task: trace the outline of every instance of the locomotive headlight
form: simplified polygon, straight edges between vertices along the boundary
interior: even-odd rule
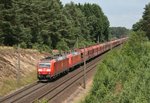
[[[38,69],[39,72],[43,71],[41,70],[43,69]]]
[[[47,69],[47,72],[50,72],[51,70],[52,69]]]

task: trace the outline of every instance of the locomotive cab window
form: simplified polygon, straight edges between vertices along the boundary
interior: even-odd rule
[[[41,68],[50,68],[51,64],[49,63],[40,63],[39,66]]]

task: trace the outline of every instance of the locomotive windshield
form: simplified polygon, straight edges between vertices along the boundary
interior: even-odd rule
[[[50,65],[52,64],[48,63],[40,63],[39,66],[41,68],[50,68]]]

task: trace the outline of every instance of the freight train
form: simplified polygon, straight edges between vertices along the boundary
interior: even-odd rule
[[[87,61],[107,51],[112,48],[117,46],[121,44],[127,40],[127,37],[123,38],[115,40],[114,40],[100,44],[93,45],[85,48],[81,48],[73,52],[68,53],[63,55],[59,55],[55,57],[51,58],[53,57],[48,57],[39,61],[39,63],[37,65],[37,76],[40,81],[47,80],[51,80],[56,77],[60,74],[64,72],[68,71],[72,68],[78,65],[79,65],[84,62],[84,58]]]

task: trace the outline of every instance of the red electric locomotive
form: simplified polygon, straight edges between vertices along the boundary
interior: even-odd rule
[[[41,80],[45,80],[50,79],[59,74],[65,71],[69,68],[69,63],[68,60],[70,59],[65,56],[59,56],[54,59],[52,59],[46,58],[45,60],[41,60],[38,64],[38,79]]]
[[[81,54],[78,52],[72,52],[72,53],[65,55],[62,56],[62,55],[54,57],[55,58],[48,58],[44,59],[39,62],[37,68],[38,68],[37,72],[38,71],[37,75],[39,80],[46,80],[51,79],[60,74],[61,73],[62,73],[69,70],[70,68],[75,66],[79,64],[82,60],[81,59]]]

